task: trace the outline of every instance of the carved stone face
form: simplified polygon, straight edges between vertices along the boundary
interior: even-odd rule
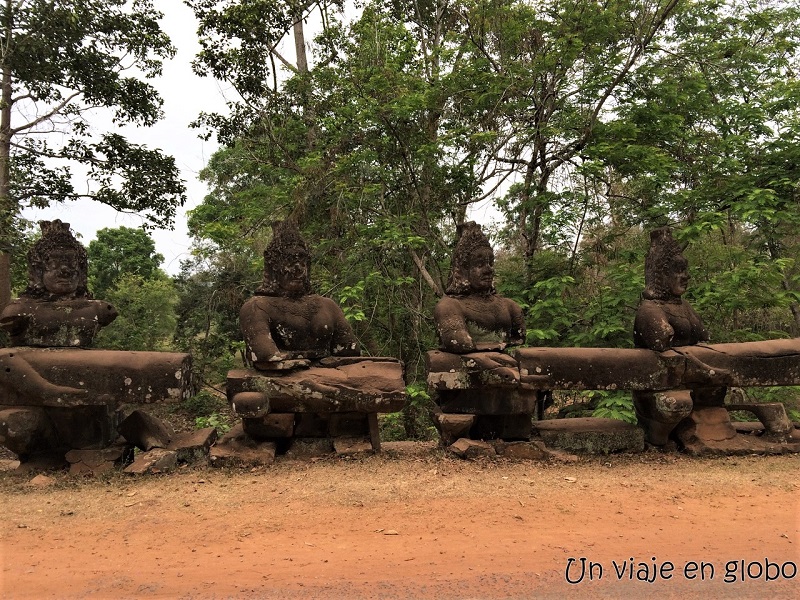
[[[55,249],[50,252],[44,265],[44,270],[42,280],[43,285],[48,292],[55,295],[62,296],[71,294],[76,291],[79,283],[79,279],[78,258],[75,251],[71,249]]]
[[[288,296],[300,296],[305,294],[309,286],[309,275],[307,267],[308,261],[308,256],[305,249],[297,246],[294,246],[287,249],[282,258],[282,263],[278,272],[279,286]]]
[[[687,290],[690,277],[688,273],[688,261],[682,256],[677,256],[673,261],[672,268],[666,276],[665,284],[669,293],[675,297],[681,297]]]
[[[494,258],[492,250],[487,247],[479,247],[470,254],[468,266],[468,278],[471,292],[478,293],[484,293],[490,291],[492,288],[494,273]]]

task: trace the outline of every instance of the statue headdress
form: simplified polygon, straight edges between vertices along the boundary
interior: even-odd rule
[[[458,228],[459,237],[453,252],[449,279],[445,293],[454,296],[468,294],[470,290],[470,286],[468,274],[470,263],[470,258],[475,251],[481,248],[487,248],[493,252],[490,242],[477,223],[471,221],[465,223]],[[495,293],[494,285],[489,292]]]
[[[671,228],[663,227],[650,232],[651,243],[645,259],[645,288],[641,296],[646,299],[666,300],[674,298],[667,283],[667,277],[677,269],[686,269],[686,260],[682,253],[682,247],[672,236]]]
[[[73,298],[92,298],[87,286],[88,274],[88,259],[86,249],[77,240],[70,231],[70,224],[57,219],[52,221],[39,221],[42,234],[39,240],[34,243],[28,252],[28,285],[21,297],[41,299],[50,296],[43,283],[43,279],[47,261],[52,252],[58,250],[74,250],[76,266],[78,277],[77,289],[69,296]]]
[[[287,294],[280,288],[280,272],[287,259],[287,253],[292,249],[300,249],[304,257],[307,275],[310,274],[311,260],[308,248],[295,223],[291,221],[273,222],[273,237],[266,247],[263,254],[264,260],[264,272],[262,285],[255,291],[255,295],[274,296],[281,296]],[[304,294],[309,294],[311,290],[309,277],[306,277]]]

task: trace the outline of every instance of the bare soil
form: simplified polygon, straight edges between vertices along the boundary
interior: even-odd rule
[[[86,598],[171,598],[194,599],[251,598],[553,598],[565,596],[627,598],[791,598],[800,593],[800,456],[699,459],[651,452],[636,456],[593,457],[574,463],[463,461],[449,457],[429,444],[393,443],[379,456],[306,462],[279,461],[271,468],[248,471],[187,467],[174,474],[133,478],[117,473],[103,479],[81,479],[58,473],[48,486],[32,486],[31,475],[0,472],[0,500],[2,504],[0,594],[5,599]],[[594,564],[580,582],[582,557]],[[634,575],[615,571],[634,560]],[[703,563],[703,578],[690,563]]]

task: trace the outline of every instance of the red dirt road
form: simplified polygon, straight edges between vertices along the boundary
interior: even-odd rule
[[[694,459],[650,453],[633,457],[590,458],[575,464],[520,462],[465,462],[428,449],[405,448],[358,460],[332,459],[310,463],[280,462],[266,470],[233,472],[190,467],[172,475],[130,478],[118,474],[100,482],[57,475],[50,487],[29,486],[30,476],[0,473],[0,495],[3,507],[0,586],[5,599],[122,598],[559,598],[568,593],[577,597],[751,598],[800,597],[800,474],[800,456]],[[581,558],[594,562],[592,582],[587,573],[580,582]],[[684,568],[690,562],[705,563],[705,578]],[[614,572],[633,558],[634,578]],[[764,581],[765,574],[775,576],[775,563],[785,571],[773,581]],[[730,561],[743,561],[745,581]],[[652,583],[636,579],[656,575]]]

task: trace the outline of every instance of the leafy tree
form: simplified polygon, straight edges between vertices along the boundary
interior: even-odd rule
[[[108,326],[100,331],[96,339],[95,347],[121,350],[158,351],[173,350],[172,342],[176,325],[175,306],[179,300],[172,280],[161,272],[152,277],[147,279],[135,274],[124,274],[118,278],[113,288],[109,289],[104,299],[114,305],[118,312],[118,317]]]
[[[74,2],[62,0],[4,0],[0,7],[0,304],[9,301],[9,252],[13,250],[14,220],[24,205],[46,206],[49,202],[88,196],[118,210],[143,214],[153,225],[164,226],[172,223],[177,206],[185,201],[185,190],[173,158],[131,142],[114,131],[92,136],[89,113],[98,107],[112,110],[115,124],[152,125],[161,115],[161,99],[147,80],[161,73],[161,59],[171,57],[175,51],[157,23],[161,14],[155,11],[151,0],[115,0]],[[74,187],[72,167],[79,164],[92,184],[85,190]]]
[[[105,228],[98,231],[96,239],[90,242],[87,249],[89,264],[89,287],[97,298],[103,299],[123,275],[134,275],[146,280],[152,278],[157,272],[163,260],[163,256],[155,251],[155,242],[146,231],[122,226],[118,228]]]

